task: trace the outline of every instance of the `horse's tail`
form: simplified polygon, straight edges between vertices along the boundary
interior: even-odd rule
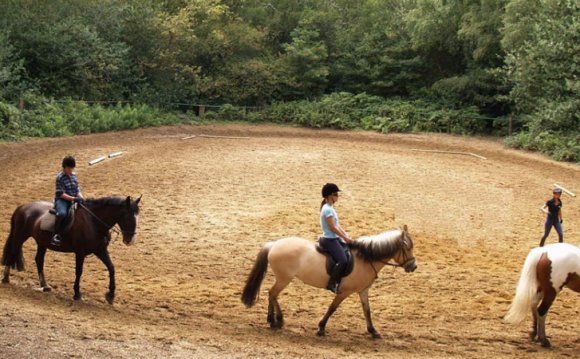
[[[538,295],[538,282],[536,274],[537,270],[537,265],[541,257],[545,251],[540,247],[531,251],[526,258],[518,283],[515,296],[506,315],[505,314],[504,320],[509,323],[516,324],[522,322],[531,311],[533,302],[535,301]]]
[[[10,232],[5,244],[1,261],[2,266],[8,266],[16,269],[20,271],[24,270],[24,261],[22,247],[23,243],[17,243],[17,237],[15,234],[16,211],[11,218],[11,225]]]
[[[272,245],[272,242],[270,242],[265,244],[258,254],[256,260],[252,269],[247,279],[241,298],[242,301],[248,308],[254,305],[268,266],[268,255]]]

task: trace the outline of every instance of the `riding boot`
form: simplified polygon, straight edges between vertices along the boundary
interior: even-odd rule
[[[62,243],[62,225],[64,221],[64,217],[56,216],[54,229],[55,227],[55,232],[54,236],[53,236],[50,244],[56,246],[60,246]]]
[[[335,265],[331,272],[329,281],[327,287],[327,289],[331,291],[336,294],[338,294],[341,280],[344,268],[344,265],[339,264],[335,264]]]
[[[539,247],[543,247],[546,239],[547,238],[543,237],[540,242]]]

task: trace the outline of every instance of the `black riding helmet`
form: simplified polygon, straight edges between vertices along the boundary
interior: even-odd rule
[[[62,167],[64,168],[68,167],[71,168],[75,168],[76,166],[76,162],[74,157],[70,156],[66,156],[63,160],[62,163]]]
[[[341,192],[340,191],[340,190],[336,184],[332,183],[327,183],[323,186],[322,191],[322,197],[326,198],[327,197],[333,193]]]

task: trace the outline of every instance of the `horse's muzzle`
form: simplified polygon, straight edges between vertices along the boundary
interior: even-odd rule
[[[417,268],[416,260],[413,257],[413,259],[404,264],[404,269],[407,273],[414,272]]]
[[[123,237],[123,243],[128,246],[134,244],[135,240],[135,234],[124,234]]]

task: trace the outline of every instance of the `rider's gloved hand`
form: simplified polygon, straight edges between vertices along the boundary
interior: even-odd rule
[[[80,204],[84,204],[84,199],[81,197],[75,197],[74,202]]]

